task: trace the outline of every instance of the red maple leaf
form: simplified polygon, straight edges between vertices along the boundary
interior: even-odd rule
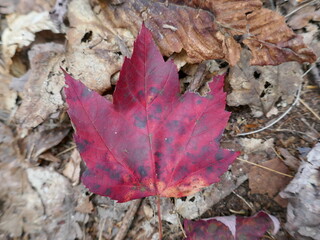
[[[216,76],[210,84],[211,91],[205,98],[190,92],[180,95],[177,69],[172,61],[165,62],[156,46],[148,29],[143,26],[141,31],[134,45],[134,49],[131,59],[125,59],[113,97],[113,104],[97,93],[89,90],[79,81],[74,80],[70,75],[66,74],[66,83],[69,88],[65,88],[66,100],[69,106],[68,113],[76,131],[74,138],[81,155],[88,169],[82,175],[82,182],[94,193],[112,198],[122,202],[154,195],[166,197],[180,197],[190,195],[215,182],[219,181],[219,176],[223,174],[234,160],[238,154],[219,148],[219,141],[230,114],[224,110],[226,94],[223,92],[224,76]]]
[[[219,239],[227,239],[229,240],[238,239],[257,240],[262,238],[266,232],[273,229],[273,234],[277,233],[280,227],[280,223],[277,218],[264,212],[261,211],[252,217],[230,216],[216,217],[208,219],[203,219],[196,221],[184,220],[184,227],[188,236],[186,240],[196,240]]]

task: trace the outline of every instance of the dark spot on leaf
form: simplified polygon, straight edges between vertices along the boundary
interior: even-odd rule
[[[110,195],[111,193],[111,189],[109,188],[107,188],[105,192],[105,195]]]
[[[135,118],[134,125],[139,128],[145,128],[147,123],[146,119],[145,117],[135,116]]]
[[[214,139],[217,144],[219,144],[222,137],[222,134],[219,135],[219,136]]]
[[[157,88],[153,87],[152,86],[149,90],[150,92],[155,94],[159,93],[159,90]]]
[[[176,120],[174,120],[170,122],[167,124],[168,129],[169,128],[174,128],[179,126],[180,124],[180,122]]]
[[[219,149],[215,156],[215,159],[218,161],[222,161],[220,160],[224,159],[224,154],[223,150]]]
[[[141,177],[143,178],[147,176],[148,174],[144,167],[145,166],[139,166],[138,169],[138,171]]]
[[[85,88],[84,88],[81,94],[81,97],[85,97],[84,98],[90,95],[91,93],[91,91],[89,89]]]
[[[155,156],[159,158],[160,158],[164,155],[160,152],[155,152]]]
[[[208,153],[210,151],[210,147],[208,146],[203,146],[201,149],[201,153],[204,154]]]
[[[93,192],[94,191],[97,190],[102,186],[98,184],[94,184],[92,187]]]
[[[119,172],[112,170],[108,167],[101,164],[96,164],[96,168],[101,170],[107,172],[109,177],[112,179],[118,180],[120,177],[120,176]]]
[[[89,144],[90,142],[84,139],[85,140],[78,141],[77,143],[77,147],[80,153],[84,152]]]
[[[155,163],[156,173],[160,174],[162,171],[161,172],[161,167],[158,162]]]
[[[162,106],[159,104],[158,103],[155,107],[156,114],[157,113],[161,113],[162,111]]]
[[[210,164],[210,166],[206,167],[207,172],[209,172],[209,173],[213,172],[213,168]]]
[[[189,171],[187,167],[186,166],[182,166],[177,169],[176,170],[174,176],[174,180],[177,181],[179,180],[188,174]]]
[[[181,197],[182,202],[183,201],[186,201],[187,197]]]
[[[190,201],[193,202],[195,201],[195,197],[193,196],[194,197],[190,198]]]
[[[87,169],[86,169],[82,175],[82,178],[87,177],[94,176],[95,175],[91,170]]]
[[[165,142],[170,144],[171,143],[173,142],[173,138],[171,137],[167,137],[166,139],[165,137]]]
[[[141,90],[137,93],[138,97],[143,98],[145,95],[143,90]]]

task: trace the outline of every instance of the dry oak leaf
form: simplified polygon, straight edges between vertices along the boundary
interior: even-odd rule
[[[131,59],[126,59],[122,68],[113,98],[113,104],[97,93],[89,90],[80,82],[73,79],[70,75],[66,74],[66,82],[69,87],[65,88],[66,98],[69,108],[68,113],[76,130],[74,137],[81,156],[86,163],[87,169],[82,176],[83,183],[93,192],[122,202],[154,195],[165,197],[180,197],[190,195],[211,184],[219,181],[219,177],[225,172],[238,154],[219,148],[220,137],[231,113],[224,111],[226,94],[223,92],[224,76],[216,76],[210,84],[211,92],[205,97],[201,97],[197,94],[189,92],[183,95],[179,95],[179,81],[176,67],[172,61],[165,62],[152,39],[151,33],[143,26],[141,32],[134,45],[134,51]]]
[[[277,65],[286,61],[313,62],[317,59],[315,55],[303,42],[302,38],[298,36],[286,25],[284,17],[273,11],[263,8],[260,0],[208,0],[204,1],[196,0],[169,0],[167,5],[166,1],[129,0],[116,5],[109,1],[98,1],[102,10],[98,17],[105,21],[113,22],[116,27],[129,29],[136,35],[142,20],[152,32],[156,42],[164,55],[169,56],[175,53],[186,54],[186,62],[195,63],[210,59],[225,59],[233,66],[240,60],[241,43],[247,45],[252,53],[251,65]],[[94,3],[98,0],[90,0]]]

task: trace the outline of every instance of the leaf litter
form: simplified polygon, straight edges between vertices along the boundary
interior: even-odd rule
[[[2,156],[0,161],[14,161],[9,167],[2,165],[1,170],[10,173],[3,181],[25,186],[25,193],[16,192],[15,187],[4,188],[3,194],[12,193],[12,203],[5,197],[1,197],[1,204],[5,198],[4,206],[13,206],[14,212],[6,211],[6,217],[19,225],[1,230],[1,237],[9,236],[8,229],[18,237],[21,230],[32,239],[46,239],[50,237],[43,232],[45,225],[34,225],[33,219],[46,218],[37,193],[28,187],[29,181],[24,172],[32,166],[16,162],[19,158],[25,163],[24,157],[9,157],[17,155],[11,153],[21,149],[21,139],[26,137],[42,125],[57,127],[71,126],[64,111],[63,101],[55,101],[53,107],[48,99],[62,99],[61,90],[65,83],[59,67],[67,68],[79,79],[103,95],[107,94],[109,100],[119,77],[119,71],[125,56],[130,57],[134,40],[137,35],[142,20],[149,16],[151,26],[156,18],[151,13],[138,15],[131,9],[126,12],[123,1],[112,1],[107,6],[95,1],[71,1],[78,3],[72,6],[66,0],[60,13],[54,2],[38,0],[22,0],[9,2],[17,5],[8,8],[7,14],[16,13],[18,18],[31,12],[51,12],[50,16],[58,32],[42,31],[35,33],[35,38],[29,45],[16,49],[8,65],[1,61],[2,90],[0,116],[1,122],[9,126],[14,134],[4,131],[0,136],[10,136],[14,143],[0,143]],[[283,224],[287,221],[284,212],[284,208],[280,208],[267,196],[259,194],[251,194],[247,181],[250,164],[236,160],[229,171],[221,177],[222,182],[207,188],[194,196],[178,199],[173,203],[171,199],[162,200],[164,230],[167,239],[181,239],[183,235],[177,221],[181,216],[208,217],[237,214],[253,215],[260,210],[267,210],[281,220],[282,227],[276,239],[288,239]],[[301,148],[312,148],[315,143],[312,139],[304,137],[303,132],[316,136],[320,130],[315,124],[316,120],[303,105],[298,105],[288,116],[276,125],[277,131],[269,129],[252,137],[265,140],[274,138],[275,147],[245,154],[241,158],[260,164],[264,161],[273,159],[279,155],[287,160],[291,171],[290,175],[295,175],[296,167],[303,158],[297,149]],[[114,202],[109,199],[89,194],[81,184],[69,187],[69,194],[72,198],[76,207],[69,207],[74,224],[70,229],[80,238],[84,236],[88,239],[98,237],[109,239],[117,235],[128,206]],[[186,35],[182,35],[183,48],[174,54],[164,39],[160,45],[158,37],[165,36],[165,40],[176,34],[183,32],[180,25],[165,22],[162,28],[153,28],[153,34],[160,33],[154,37],[163,54],[178,63],[179,77],[184,78],[187,74],[187,79],[181,80],[181,91],[185,92],[189,85],[204,95],[208,90],[207,80],[232,68],[226,62],[209,60],[205,68],[200,68],[196,71],[198,64],[193,64],[195,59],[207,56],[208,50],[202,46],[200,42],[185,42]],[[229,108],[233,113],[222,141],[224,147],[243,151],[243,146],[236,144],[231,136],[241,132],[245,132],[270,120],[271,113],[266,117],[255,118],[250,115],[249,104]],[[136,239],[146,239],[157,238],[156,207],[152,201],[145,199],[137,212],[127,236]],[[70,134],[59,143],[34,158],[37,168],[48,168],[61,174],[70,160],[72,142]],[[224,19],[229,16],[243,16],[242,8],[237,13],[232,7],[225,11],[220,11],[226,4],[219,1],[213,14],[219,14],[219,23],[225,23],[219,29],[224,31],[221,37],[227,47],[222,50],[226,59],[237,55],[238,49],[226,32],[233,34],[228,27],[243,29],[246,24],[234,27],[232,18]],[[43,66],[39,72],[39,62],[48,60],[39,56],[49,51],[45,48],[38,52],[38,60],[33,56],[28,58],[28,53],[35,44],[41,49],[43,43],[60,43],[64,46],[56,65]],[[304,42],[318,54],[317,19],[308,22],[303,29],[296,29],[294,33],[304,37]],[[313,83],[305,79],[306,83],[302,91],[303,100],[317,113],[318,98]],[[169,1],[170,8],[174,8],[173,4],[182,8],[181,13],[201,8],[202,16],[209,16],[214,9],[209,6],[198,5],[197,1],[189,1],[190,5],[186,7],[181,5],[182,1]],[[280,102],[271,99],[269,104],[273,112],[285,110],[291,99]],[[277,1],[277,7],[285,15],[299,7],[291,4],[296,1],[281,3]],[[25,114],[14,117],[16,110],[24,101],[30,101],[24,109],[30,119],[24,122]],[[9,87],[12,77],[18,78],[25,76],[17,92]],[[77,15],[79,6],[86,6],[82,9],[84,15],[97,16],[88,22]],[[293,92],[296,86],[290,85],[290,80],[283,80],[279,90],[285,92],[289,85]],[[239,45],[249,36],[242,33],[233,37]],[[91,69],[87,63],[89,59],[100,64],[101,68]],[[190,39],[202,39],[191,28]],[[74,164],[75,172],[83,172],[83,165]],[[65,31],[72,40],[72,44],[65,44]],[[25,74],[28,70],[34,77],[41,74],[37,81]],[[234,90],[228,87],[229,80],[227,75],[226,84],[228,95]],[[6,18],[1,20],[1,30],[6,28]],[[261,10],[261,4],[256,0],[255,11]],[[54,10],[58,11],[60,18],[55,20],[53,14]],[[57,222],[51,216],[47,221],[53,225]],[[252,209],[236,195],[232,193],[231,189],[248,203]],[[84,68],[93,72],[84,77]],[[287,72],[300,69],[295,64]],[[288,151],[275,153],[280,147]],[[299,12],[294,12],[289,17],[297,17]],[[113,18],[115,12],[119,13],[120,18]],[[48,98],[45,92],[53,93],[52,97]],[[67,14],[62,13],[66,5],[68,10]],[[27,215],[30,221],[21,221]],[[23,177],[16,178],[12,171]],[[313,14],[303,10],[309,17]],[[34,81],[38,87],[31,88]],[[149,209],[145,215],[142,209]],[[69,32],[70,28],[79,30]],[[192,82],[195,75],[198,80]],[[52,231],[61,231],[59,227]],[[194,54],[188,49],[195,49]],[[70,184],[68,179],[63,184]],[[287,12],[283,10],[290,5]],[[228,53],[227,49],[236,51]],[[37,63],[30,66],[31,61]],[[1,218],[1,226],[5,221]],[[38,119],[33,124],[32,119]],[[72,166],[68,172],[73,172]],[[57,174],[52,177],[59,178]],[[62,210],[64,205],[59,205]],[[195,26],[201,27],[200,23]],[[214,203],[210,202],[211,197]],[[70,239],[75,235],[71,234]]]

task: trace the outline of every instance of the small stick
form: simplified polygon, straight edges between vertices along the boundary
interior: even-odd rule
[[[253,165],[267,170],[287,177],[293,178],[293,176],[288,174],[283,173],[267,167],[251,162],[243,159],[238,158],[236,159]]]
[[[140,199],[136,199],[138,200],[133,200],[123,219],[121,226],[119,230],[119,231],[114,239],[115,240],[121,240],[125,239],[126,236],[129,229],[131,225],[135,215],[140,205],[142,200]]]

